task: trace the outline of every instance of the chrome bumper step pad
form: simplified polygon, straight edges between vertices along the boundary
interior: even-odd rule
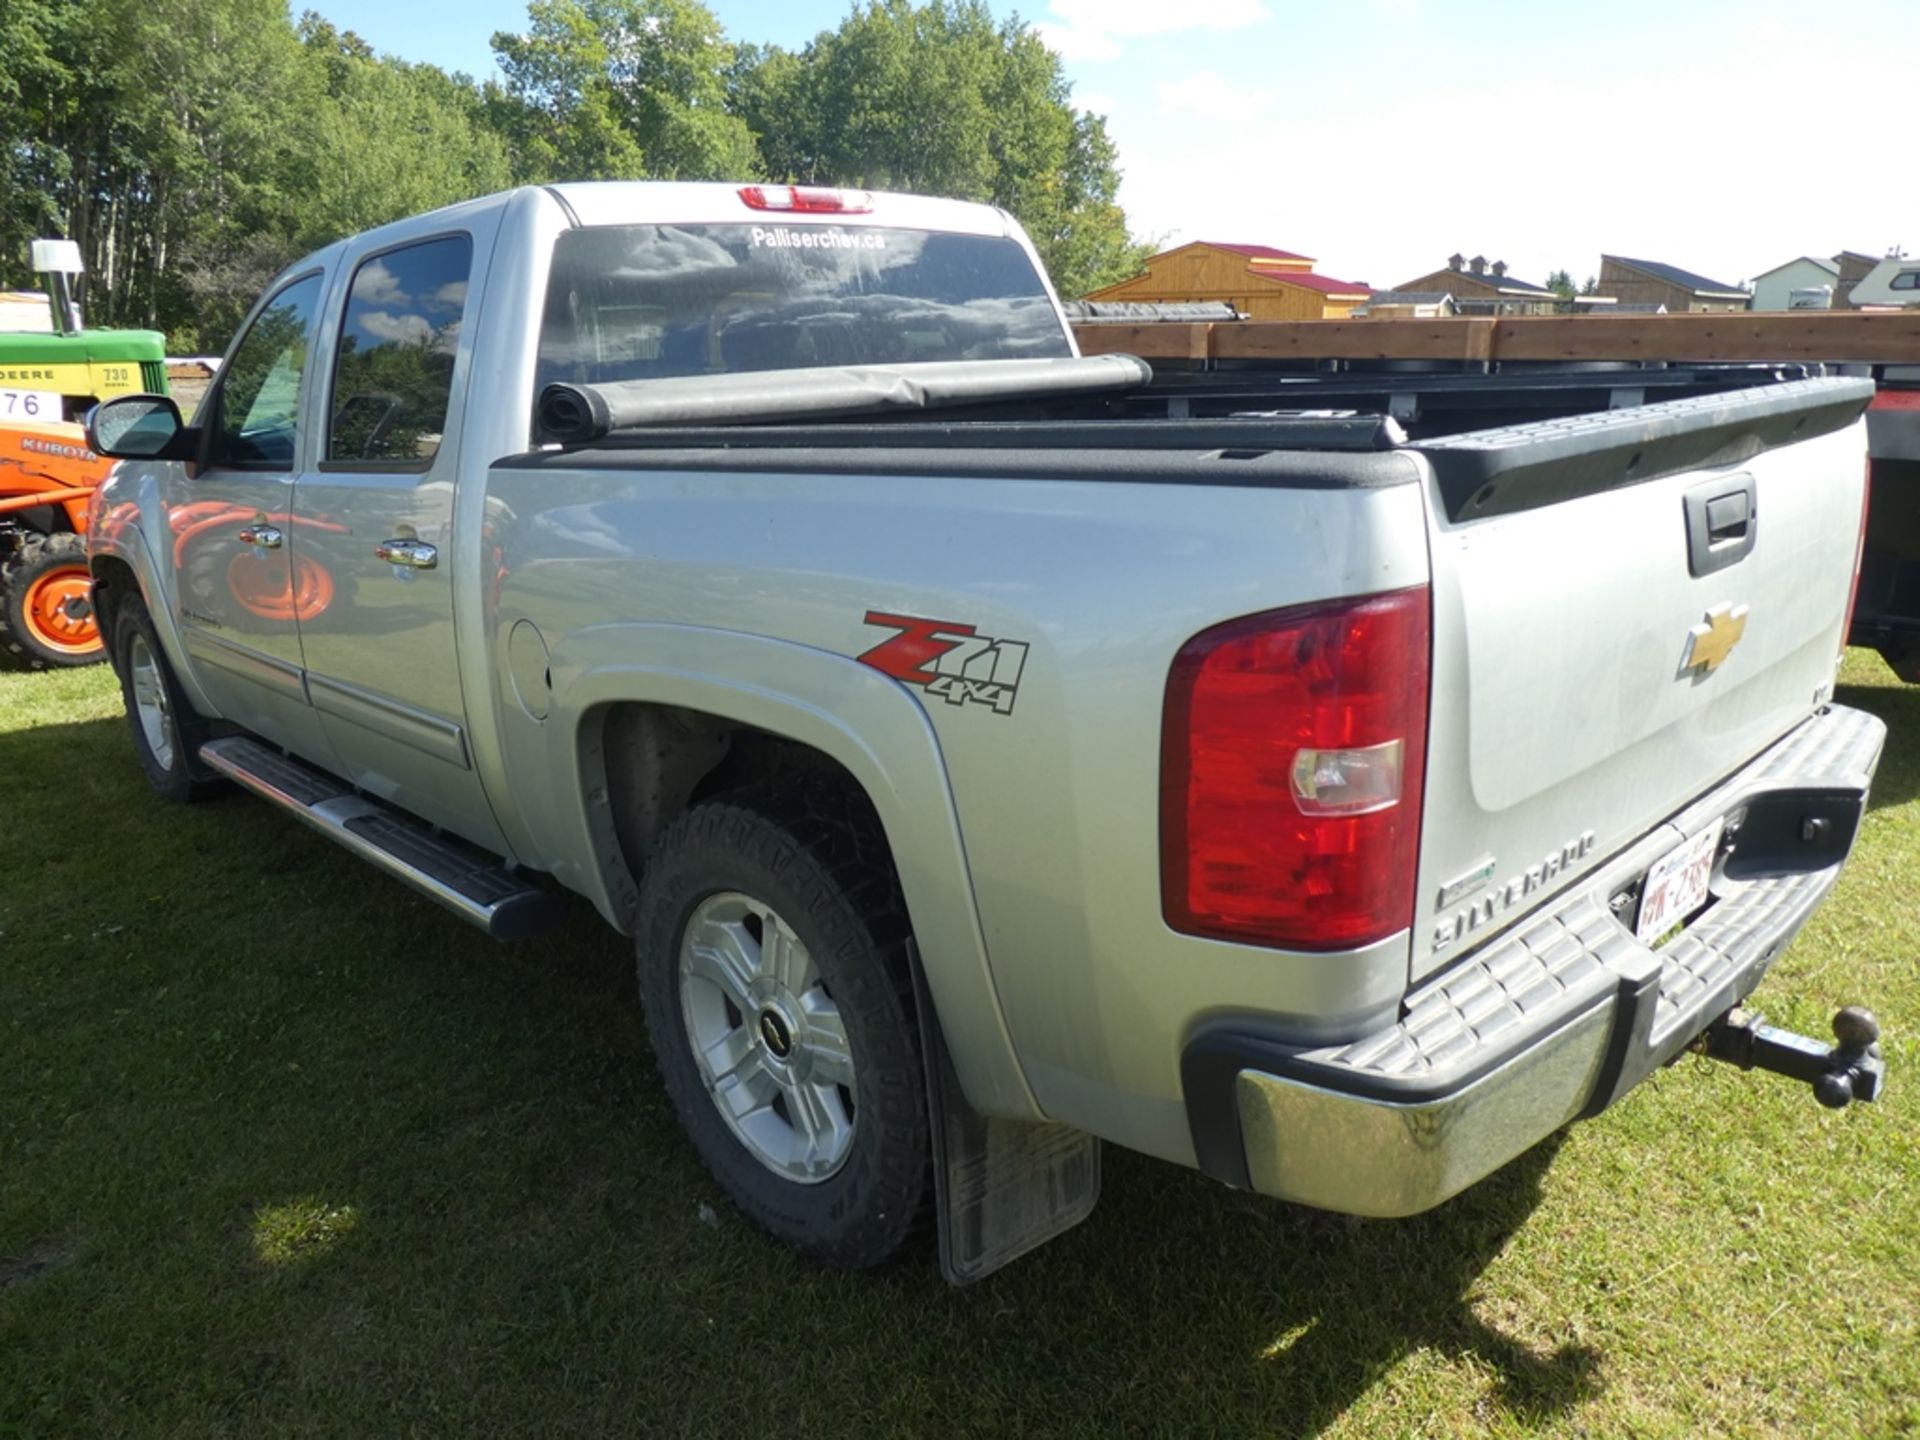
[[[1666,1059],[1749,991],[1836,879],[1844,857],[1804,873],[1725,883],[1716,888],[1715,904],[1659,951],[1648,951],[1612,912],[1606,900],[1677,844],[1723,815],[1772,791],[1857,791],[1863,800],[1886,733],[1882,721],[1868,713],[1835,707],[1802,726],[1733,777],[1579,884],[1579,893],[1555,903],[1552,912],[1523,922],[1410,994],[1396,1025],[1353,1042],[1300,1053],[1291,1072],[1324,1067],[1329,1083],[1388,1096],[1398,1088],[1431,1092],[1486,1071],[1517,1044],[1580,1011],[1623,984],[1657,986],[1657,1002],[1647,1030],[1647,1041]]]

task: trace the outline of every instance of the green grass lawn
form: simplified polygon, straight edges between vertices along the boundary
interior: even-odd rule
[[[1920,694],[1856,651],[1841,699],[1883,714],[1893,729],[1872,812],[1846,878],[1759,992],[1768,1017],[1818,1035],[1838,1004],[1869,1002],[1888,1028],[1892,1090],[1883,1105],[1828,1114],[1800,1086],[1691,1059],[1431,1215],[1404,1222],[1354,1222],[1233,1193],[1196,1175],[1108,1149],[1104,1201],[1089,1223],[978,1287],[948,1290],[930,1257],[862,1278],[814,1270],[739,1220],[683,1142],[650,1069],[625,946],[586,909],[547,942],[500,948],[261,805],[238,795],[179,812],[151,800],[135,768],[108,672],[0,676],[0,1436],[778,1433],[785,1435],[1920,1435],[1920,967]]]

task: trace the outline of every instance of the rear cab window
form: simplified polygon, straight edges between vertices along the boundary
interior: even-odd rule
[[[1070,356],[1074,352],[1045,286],[1026,250],[1012,238],[870,226],[785,225],[777,223],[607,226],[568,230],[557,239],[542,323],[536,393],[550,383],[597,383],[825,366]]]
[[[343,319],[334,371],[326,460],[331,467],[401,471],[427,468],[438,451],[444,431],[472,262],[472,238],[461,233],[413,243],[365,259],[355,271]]]

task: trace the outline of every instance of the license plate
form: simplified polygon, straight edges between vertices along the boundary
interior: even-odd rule
[[[1642,944],[1651,945],[1706,901],[1723,822],[1716,820],[1708,830],[1676,847],[1652,866],[1643,885],[1636,934]]]

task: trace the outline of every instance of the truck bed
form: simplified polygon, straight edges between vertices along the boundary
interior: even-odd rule
[[[1006,713],[924,700],[950,779],[997,990],[1035,1095],[1046,1114],[1190,1162],[1178,1064],[1183,1040],[1211,1014],[1281,1015],[1299,1044],[1357,1035],[1394,1013],[1410,986],[1445,969],[1646,837],[1822,706],[1837,653],[1860,514],[1859,416],[1872,391],[1868,382],[1717,370],[1673,378],[1680,399],[1621,409],[1595,403],[1594,377],[1530,387],[1439,383],[1362,397],[1350,377],[1151,393],[937,417],[624,431],[584,448],[542,450],[496,463],[489,476],[506,576],[495,633],[525,617],[553,638],[592,624],[592,613],[547,599],[555,586],[659,626],[741,629],[832,655],[858,657],[880,640],[869,615],[930,617],[1024,647],[1017,702]],[[1417,881],[1407,928],[1389,940],[1336,954],[1286,953],[1176,935],[1161,923],[1158,865],[1162,706],[1173,657],[1196,633],[1241,615],[1412,585],[1431,587],[1433,676]],[[1758,543],[1712,574],[1691,574],[1685,496],[1704,489],[1757,496]],[[1688,630],[1719,606],[1750,606],[1751,633],[1720,674],[1687,674]],[[615,641],[603,625],[577,656],[556,638],[555,686]],[[1528,424],[1460,429],[1469,407],[1484,418],[1531,414]],[[1391,413],[1395,393],[1417,401],[1405,422]]]

